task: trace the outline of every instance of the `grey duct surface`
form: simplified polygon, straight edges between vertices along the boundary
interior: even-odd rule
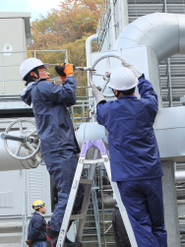
[[[134,47],[140,45],[150,45],[154,51],[157,57],[159,62],[177,53],[181,53],[181,54],[185,53],[185,15],[179,14],[157,13],[153,13],[155,14],[150,14],[139,18],[127,26],[119,36],[116,41],[114,48],[115,49]]]

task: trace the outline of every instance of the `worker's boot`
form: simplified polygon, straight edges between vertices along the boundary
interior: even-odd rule
[[[59,234],[59,232],[53,231],[51,230],[49,225],[47,225],[46,228],[46,247],[56,247],[57,242]]]
[[[82,243],[73,242],[71,241],[66,237],[64,245],[64,247],[82,247]]]

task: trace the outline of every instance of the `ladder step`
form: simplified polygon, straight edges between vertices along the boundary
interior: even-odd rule
[[[83,184],[92,184],[93,180],[91,179],[80,179],[80,183]]]
[[[94,160],[84,160],[83,163],[86,164],[95,164],[104,162],[104,160],[102,159],[98,159]]]
[[[87,214],[77,214],[75,215],[71,215],[70,220],[82,219],[87,216],[85,215]]]

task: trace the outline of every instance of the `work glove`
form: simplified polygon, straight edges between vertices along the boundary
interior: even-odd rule
[[[26,242],[28,246],[32,245],[31,240],[27,240]]]
[[[135,66],[125,61],[121,63],[123,64],[123,66],[131,70],[137,79],[139,78],[144,74],[142,72],[138,70]]]
[[[105,99],[102,93],[98,90],[94,84],[92,84],[92,95],[95,97],[96,103],[97,104],[102,101],[105,100]]]
[[[66,75],[66,76],[70,75],[74,75],[74,65],[72,64],[67,63],[69,64],[65,64],[65,67],[63,71]]]
[[[55,70],[63,82],[64,82],[64,81],[66,78],[67,77],[65,73],[64,72],[65,67],[65,63],[59,64],[57,63],[56,67],[55,65]]]

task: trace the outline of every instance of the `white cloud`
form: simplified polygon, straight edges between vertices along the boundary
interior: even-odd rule
[[[31,0],[29,6],[30,4],[30,8],[31,6],[35,9],[46,10],[48,10],[52,8],[57,8],[60,3],[60,0],[54,0],[50,1],[44,0]]]
[[[39,13],[45,16],[47,13],[48,12],[53,8],[58,8],[59,3],[60,5],[60,0],[54,0],[50,1],[44,0],[29,0],[29,5],[30,11],[34,14],[38,13],[39,16]]]

